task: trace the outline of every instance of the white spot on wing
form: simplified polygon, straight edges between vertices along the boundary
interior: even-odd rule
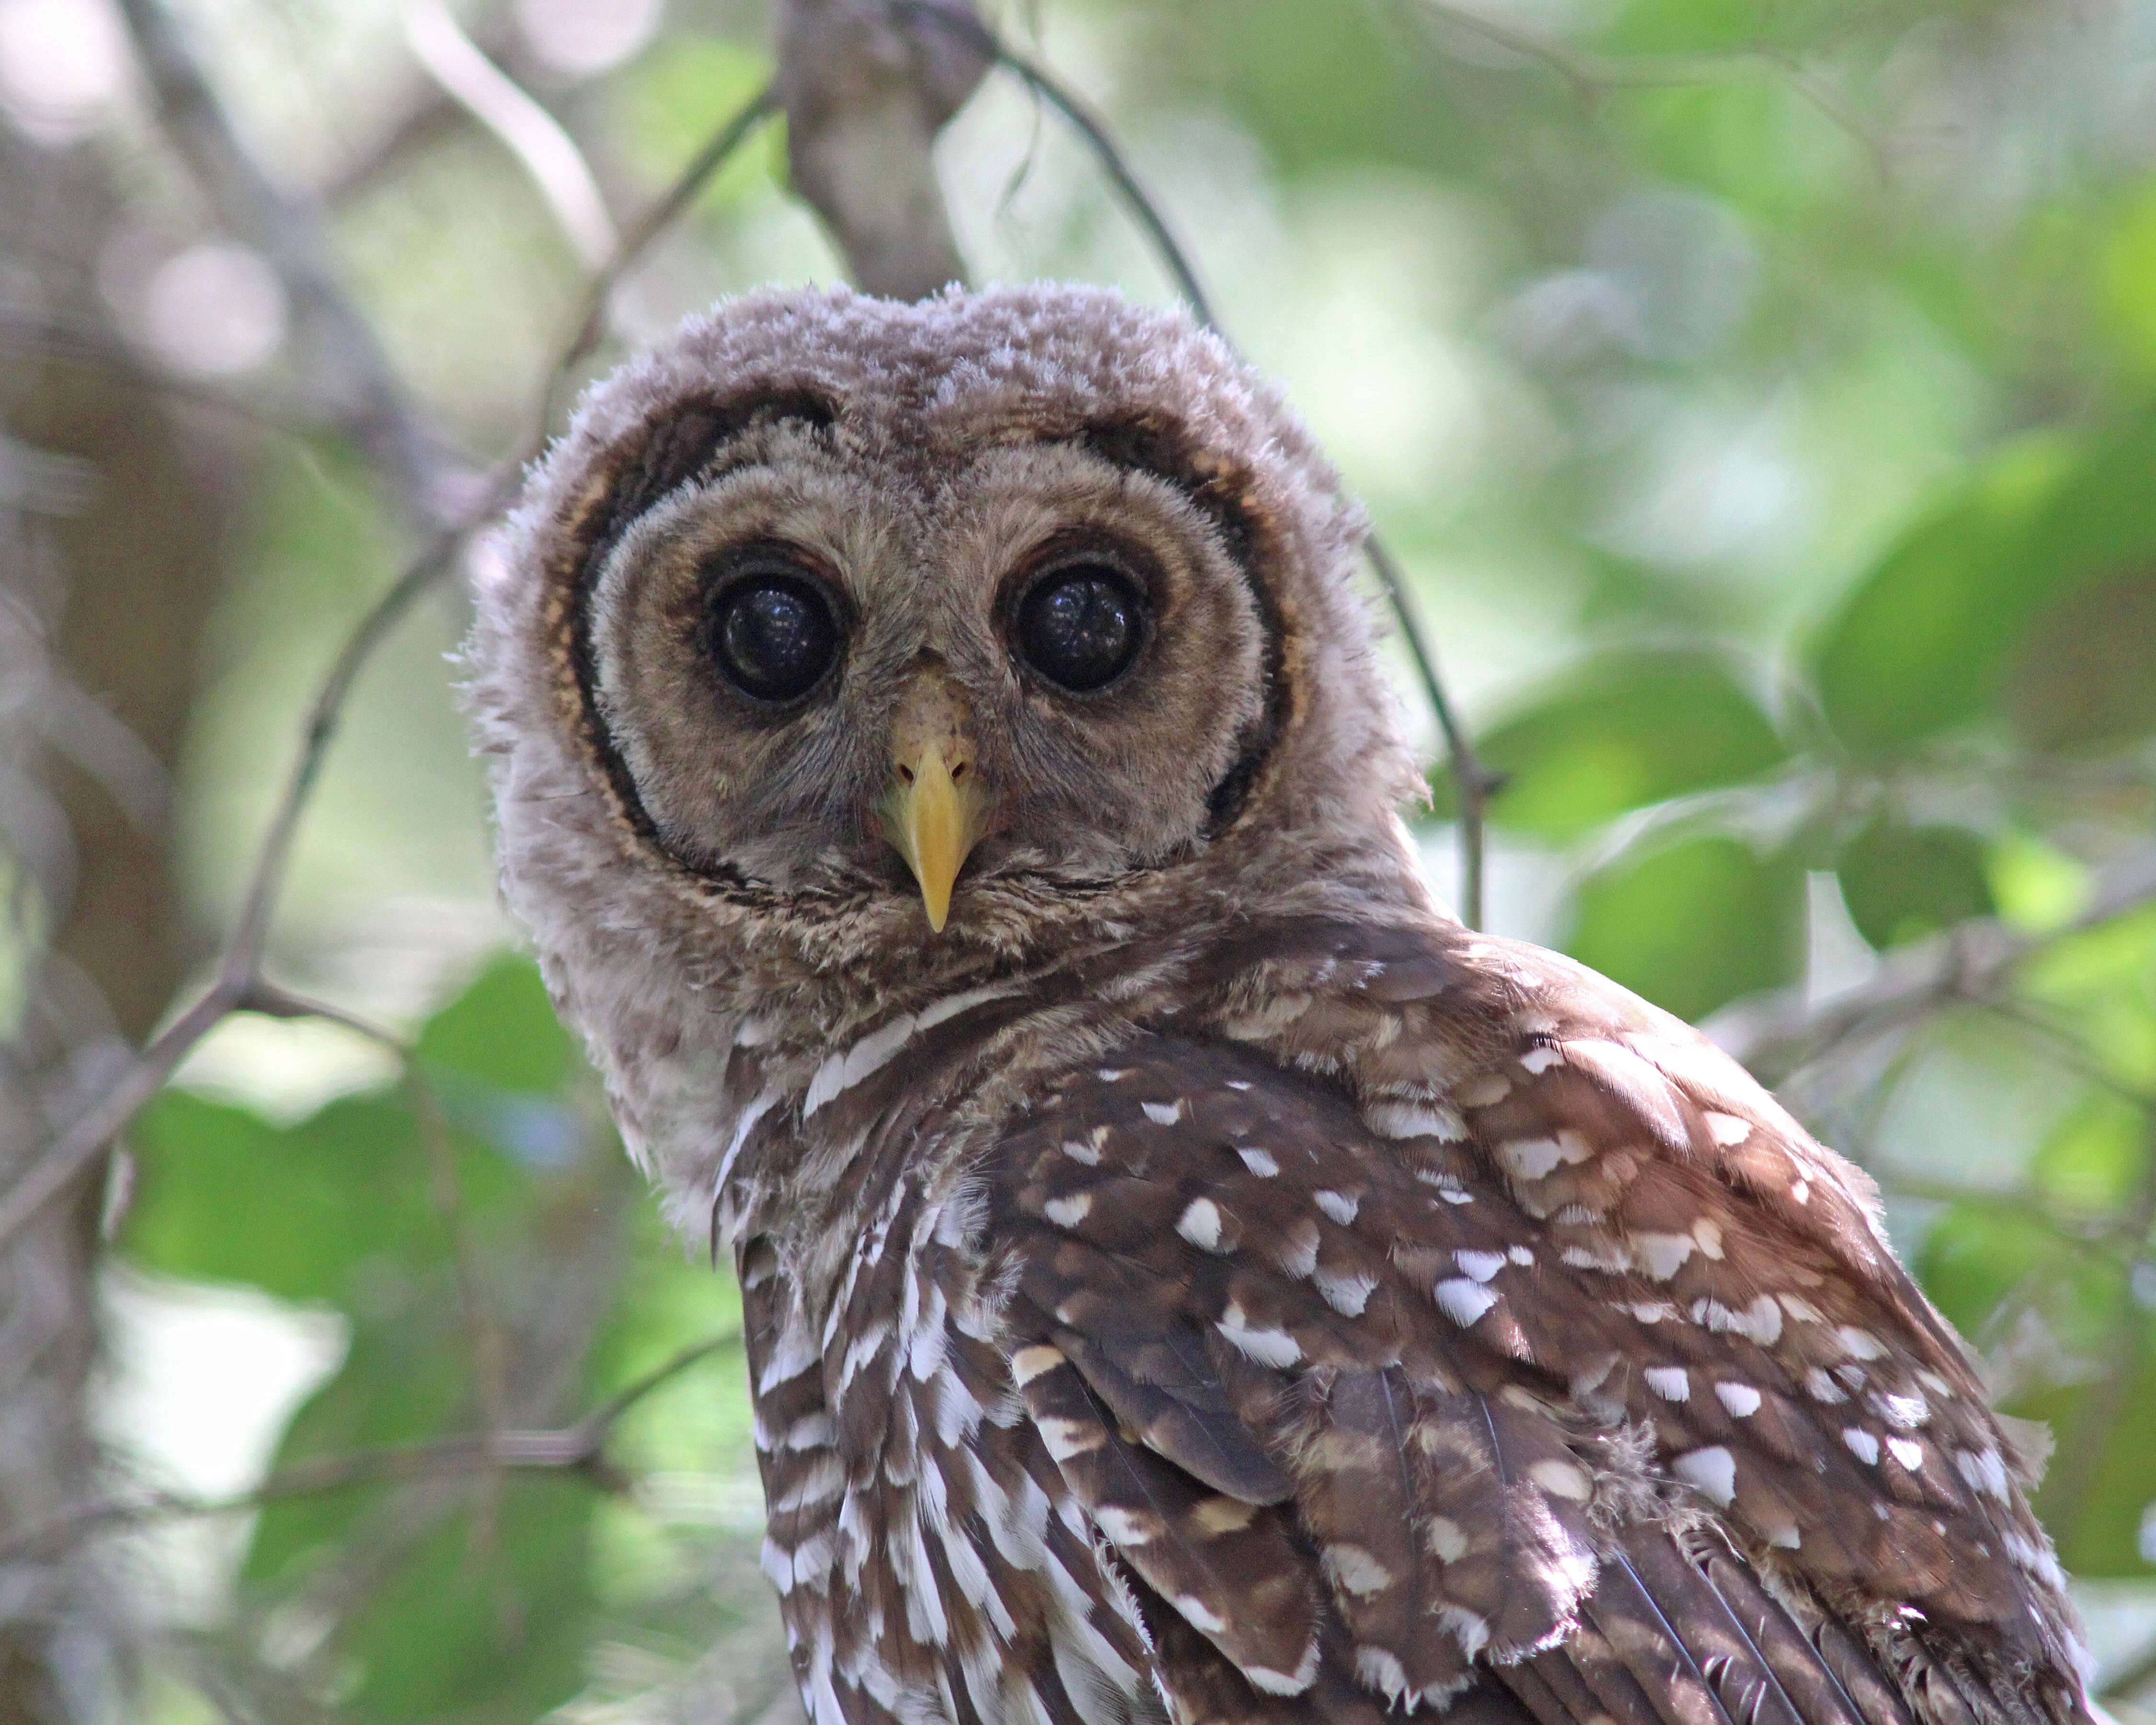
[[[1183,1102],[1178,1101],[1164,1104],[1148,1101],[1141,1104],[1142,1110],[1147,1118],[1157,1124],[1165,1126],[1173,1124],[1182,1117]]]
[[[1449,1142],[1462,1141],[1466,1136],[1465,1124],[1455,1110],[1435,1102],[1419,1103],[1383,1101],[1369,1104],[1363,1110],[1364,1119],[1373,1130],[1388,1137],[1404,1139],[1426,1137]]]
[[[1049,1200],[1043,1204],[1043,1214],[1052,1223],[1060,1228],[1070,1229],[1076,1227],[1090,1212],[1092,1200],[1090,1193],[1081,1193]]]
[[[1727,1448],[1717,1445],[1691,1451],[1674,1458],[1671,1464],[1673,1471],[1720,1506],[1727,1507],[1733,1500],[1735,1490],[1735,1461]]]
[[[1861,1460],[1868,1464],[1877,1464],[1881,1452],[1878,1440],[1873,1434],[1861,1428],[1848,1428],[1840,1434],[1846,1446]]]
[[[1576,1131],[1563,1130],[1556,1137],[1512,1141],[1498,1147],[1501,1157],[1517,1178],[1531,1181],[1543,1178],[1561,1164],[1584,1162],[1591,1153],[1584,1139]]]
[[[1661,1398],[1671,1402],[1684,1402],[1689,1399],[1690,1387],[1688,1373],[1681,1367],[1656,1367],[1647,1368],[1642,1375],[1650,1390]]]
[[[1180,1615],[1203,1633],[1219,1634],[1227,1627],[1226,1620],[1199,1598],[1188,1594],[1177,1596],[1171,1601]]]
[[[1065,1356],[1058,1349],[1047,1344],[1036,1344],[1020,1348],[1011,1358],[1011,1370],[1014,1382],[1021,1388],[1065,1363]]]
[[[1312,1283],[1328,1305],[1343,1315],[1352,1317],[1361,1316],[1377,1283],[1363,1274],[1337,1275],[1318,1271],[1312,1275]]]
[[[1269,1178],[1277,1176],[1280,1171],[1276,1160],[1267,1151],[1255,1147],[1239,1147],[1238,1153],[1250,1172],[1258,1177]]]
[[[1276,1327],[1248,1327],[1246,1316],[1239,1304],[1231,1303],[1215,1327],[1223,1337],[1246,1356],[1258,1363],[1281,1370],[1301,1361],[1301,1350],[1291,1336]]]
[[[1318,1208],[1341,1226],[1352,1225],[1359,1210],[1359,1199],[1354,1195],[1328,1189],[1319,1189],[1313,1194],[1313,1199]]]
[[[1189,1204],[1177,1222],[1176,1230],[1183,1239],[1204,1250],[1214,1251],[1219,1249],[1222,1230],[1221,1214],[1216,1204],[1210,1199],[1199,1198]]]
[[[1479,1283],[1462,1277],[1439,1281],[1434,1290],[1434,1297],[1440,1310],[1462,1328],[1471,1326],[1497,1303],[1497,1296]]]
[[[1551,1494],[1575,1502],[1584,1502],[1592,1496],[1592,1486],[1586,1473],[1575,1464],[1557,1460],[1545,1460],[1532,1464],[1527,1471],[1529,1477]]]
[[[1238,1666],[1252,1686],[1265,1692],[1284,1696],[1299,1694],[1308,1688],[1314,1681],[1319,1661],[1319,1646],[1312,1640],[1293,1671],[1282,1671],[1252,1664]]]
[[[1508,1260],[1503,1253],[1462,1250],[1455,1250],[1454,1256],[1458,1267],[1475,1281],[1487,1283]]]
[[[1667,1281],[1694,1253],[1697,1244],[1691,1235],[1661,1233],[1639,1233],[1630,1236],[1630,1245],[1642,1270],[1654,1281]]]
[[[1369,1597],[1391,1585],[1394,1579],[1391,1571],[1363,1548],[1343,1542],[1327,1546],[1322,1553],[1322,1563],[1337,1586],[1358,1597]]]
[[[1762,1394],[1753,1386],[1739,1383],[1716,1383],[1715,1389],[1717,1398],[1733,1417],[1744,1418],[1755,1414],[1762,1404]]]
[[[1912,1440],[1897,1437],[1887,1440],[1887,1450],[1904,1469],[1912,1473],[1919,1471],[1922,1465],[1924,1452],[1921,1443]]]

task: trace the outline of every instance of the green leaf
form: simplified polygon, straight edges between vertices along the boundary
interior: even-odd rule
[[[297,1127],[280,1130],[244,1110],[170,1091],[147,1109],[131,1135],[140,1163],[137,1189],[120,1243],[126,1255],[145,1269],[198,1281],[248,1283],[287,1301],[346,1302],[355,1267],[376,1257],[414,1258],[434,1250],[441,1226],[426,1202],[428,1188],[410,1117],[399,1100],[383,1096],[341,1098]]]
[[[1774,768],[1789,752],[1763,712],[1721,661],[1700,654],[1638,653],[1609,656],[1574,669],[1537,705],[1493,729],[1478,744],[1486,763],[1510,775],[1490,809],[1498,824],[1555,840],[1568,840],[1621,813],[1692,792],[1744,782]],[[1452,796],[1448,781],[1437,791],[1440,800]]]
[[[2038,1151],[2032,1169],[2035,1183],[2056,1210],[2097,1221],[2125,1210],[2149,1158],[2148,1122],[2144,1111],[2110,1090],[2093,1091],[2058,1124]]]
[[[1943,826],[1909,827],[1883,819],[1871,825],[1852,842],[1838,865],[1841,890],[1852,920],[1866,941],[1880,949],[1918,939],[1968,918],[1989,914],[1993,909],[1984,842],[1965,829]]]
[[[1840,737],[1852,747],[1871,752],[1907,745],[1979,715],[1996,690],[1999,670],[2031,608],[2027,555],[2039,515],[2061,488],[2074,458],[2071,447],[2052,439],[2030,439],[2002,454],[1969,493],[1912,528],[1856,588],[1816,650],[1813,664],[1824,709]]]
[[[1823,706],[1838,735],[1860,752],[1903,749],[1981,717],[2002,718],[2036,748],[2054,749],[2138,735],[2156,726],[2156,410],[2142,410],[2078,449],[2056,439],[2030,439],[2003,454],[1970,492],[1913,530],[1856,589],[1814,659]]]
[[[464,991],[427,1022],[417,1042],[418,1053],[431,1070],[454,1072],[501,1090],[552,1092],[582,1069],[581,1057],[556,1015],[536,964],[526,957],[506,953],[491,961]]]
[[[2138,1091],[2156,1090],[2156,906],[2112,920],[2038,951],[2022,964],[2019,975],[2022,989],[2053,1021],[2073,1032],[2097,1065],[2120,1085]]]
[[[2099,278],[2102,317],[2126,357],[2143,372],[2156,373],[2156,180],[2149,180],[2127,202],[2104,252]]]
[[[2018,1199],[1976,1198],[1959,1200],[1945,1207],[1927,1233],[1912,1266],[1926,1293],[1964,1336],[1981,1340],[2004,1302],[2035,1278],[2071,1270],[2077,1260],[2073,1247],[2041,1214]]]
[[[1804,871],[1784,855],[1762,858],[1738,839],[1712,836],[1685,842],[1621,862],[1592,876],[1577,896],[1577,919],[1565,947],[1573,956],[1679,1016],[1696,1021],[1742,995],[1794,983],[1802,974],[1805,932]]]
[[[2019,734],[2037,750],[2056,751],[2137,737],[2156,729],[2156,547],[2127,562],[2098,571],[2056,593],[2032,616],[2005,665],[2003,699],[2005,714]]]

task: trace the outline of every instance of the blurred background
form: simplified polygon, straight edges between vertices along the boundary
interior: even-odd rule
[[[665,1235],[494,895],[485,801],[454,696],[465,580],[485,567],[488,474],[558,420],[589,281],[678,173],[773,75],[772,19],[733,1],[0,0],[0,1722],[778,1722],[793,1704],[767,1584],[731,1278]],[[1902,1256],[1984,1358],[2001,1404],[2056,1435],[2040,1507],[2072,1574],[2117,1717],[2156,1721],[2156,3],[2125,0],[1007,0],[987,21],[1096,108],[1210,292],[1223,328],[1307,415],[1404,565],[1452,694],[1491,768],[1486,922],[1566,949],[1712,1032],[1879,1180]],[[1173,280],[1085,146],[1019,79],[993,73],[942,134],[935,162],[972,278],[1079,277],[1165,301]],[[217,1017],[107,1158],[31,1214],[10,1199],[217,973],[321,682],[362,614],[432,547],[447,572],[396,617],[350,691],[277,892],[250,1009]],[[787,185],[783,120],[752,135],[607,294],[571,386],[691,309],[757,282],[842,280],[839,254]],[[1421,829],[1435,877],[1457,891],[1460,801],[1406,659],[1401,692],[1437,763]]]

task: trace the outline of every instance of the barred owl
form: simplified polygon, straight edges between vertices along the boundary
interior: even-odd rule
[[[1434,903],[1396,809],[1418,788],[1352,578],[1363,521],[1290,412],[1209,333],[1101,290],[1041,286],[895,304],[839,292],[762,292],[723,305],[599,385],[531,482],[478,601],[472,701],[493,771],[505,889],[673,1217],[738,1270],[773,1580],[814,1725],[1181,1725],[1448,1716],[1483,1725],[2016,1725],[2089,1718],[2077,1631],[2017,1452],[1986,1405],[1967,1353],[1889,1255],[1869,1185],[1689,1027],[1558,955],[1469,931]]]

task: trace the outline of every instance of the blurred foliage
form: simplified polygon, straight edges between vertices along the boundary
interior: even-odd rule
[[[2037,945],[1999,987],[1934,996],[1774,1076],[1794,1107],[1881,1179],[1897,1246],[1991,1369],[2005,1405],[2059,1435],[2041,1508],[2078,1577],[2156,1579],[2156,911],[2081,924],[2103,881],[2156,839],[2156,6],[2050,0],[1608,0],[1604,3],[1030,0],[1004,8],[1003,27],[1099,101],[1245,348],[1306,412],[1411,572],[1486,759],[1507,776],[1493,803],[1493,925],[1556,944],[1730,1040],[1862,997],[1887,966],[1939,962],[1989,919]],[[300,852],[273,958],[280,978],[411,1031],[414,1080],[369,1076],[295,1112],[280,1102],[304,1045],[279,1026],[191,1069],[135,1130],[140,1185],[115,1250],[156,1278],[245,1288],[336,1317],[346,1350],[278,1435],[275,1466],[481,1430],[559,1428],[674,1352],[738,1322],[731,1283],[665,1240],[577,1055],[491,911],[480,794],[439,663],[461,620],[449,603],[409,628],[363,681]],[[762,1580],[739,1358],[721,1353],[635,1404],[608,1448],[625,1476],[497,1471],[280,1499],[254,1518],[213,1609],[175,1613],[158,1717],[189,1725],[233,1695],[270,1718],[733,1722],[757,1717],[787,1681]],[[492,454],[521,437],[578,286],[572,255],[516,164],[418,78],[388,0],[206,0],[185,10],[264,156],[321,192],[340,258],[405,375],[472,449]],[[405,547],[352,454],[316,436],[273,441],[233,562],[178,814],[204,923],[224,920],[314,672]],[[579,144],[618,218],[638,209],[769,70],[762,17],[724,0],[676,0],[647,39],[595,71],[549,59],[547,5],[527,0],[469,22]],[[1162,299],[1166,280],[1079,147],[1016,89],[992,80],[946,140],[952,218],[981,278],[1075,275]],[[624,344],[725,290],[838,273],[815,226],[784,195],[776,127],[722,173],[614,306]],[[146,341],[157,274],[121,266],[213,235],[141,115],[89,138],[134,189],[105,284],[118,326]],[[1422,837],[1440,880],[1452,867],[1454,792],[1440,769]],[[296,382],[295,354],[233,387]]]
[[[422,1141],[433,1115],[400,1086],[340,1097],[289,1126],[180,1091],[159,1098],[136,1129],[141,1185],[117,1246],[133,1266],[162,1276],[241,1285],[338,1313],[350,1338],[341,1366],[300,1408],[282,1435],[273,1467],[427,1442],[476,1430],[559,1428],[693,1343],[738,1332],[739,1304],[732,1284],[665,1240],[530,963],[501,959],[423,1025],[411,1075],[439,1100],[449,1178]],[[259,1513],[238,1578],[235,1615],[211,1654],[236,1692],[264,1656],[368,1720],[525,1721],[573,1698],[588,1681],[590,1650],[619,1631],[622,1609],[670,1604],[682,1568],[734,1558],[727,1541],[608,1497],[608,1476],[589,1470],[506,1471],[476,1466],[418,1486],[355,1486],[280,1499]],[[675,1467],[743,1487],[754,1472],[737,1350],[725,1349],[634,1406],[607,1447],[613,1469]],[[722,1640],[729,1616],[709,1598],[667,1637]],[[628,1598],[602,1548],[627,1538],[647,1547]],[[736,1672],[748,1696],[768,1701],[784,1674]],[[600,1527],[609,1508],[631,1527]]]

